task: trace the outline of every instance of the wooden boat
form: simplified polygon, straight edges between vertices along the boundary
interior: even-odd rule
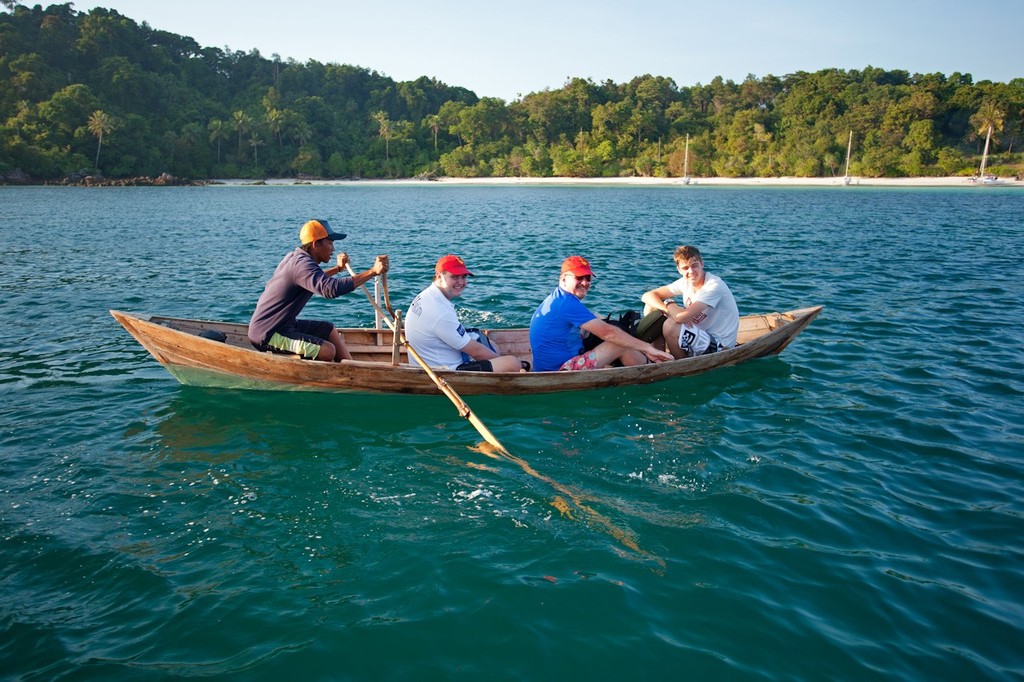
[[[395,394],[437,394],[438,388],[420,367],[407,364],[406,353],[389,329],[339,328],[354,360],[337,363],[312,362],[292,356],[258,351],[247,340],[247,324],[197,320],[151,315],[132,315],[112,309],[111,315],[183,385],[248,389],[309,390]],[[713,354],[639,366],[575,372],[534,372],[504,373],[437,371],[460,395],[490,394],[515,395],[581,390],[656,382],[672,378],[690,376],[781,352],[824,309],[820,306],[777,313],[749,315],[741,318],[737,347]],[[528,329],[498,329],[485,332],[502,352],[531,360]],[[209,336],[225,336],[223,341],[199,336],[205,332]]]

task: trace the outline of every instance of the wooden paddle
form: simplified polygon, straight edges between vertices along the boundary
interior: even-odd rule
[[[486,441],[494,447],[504,456],[513,457],[510,453],[474,413],[468,405],[446,380],[438,376],[409,343],[401,329],[397,327],[374,299],[366,287],[362,284],[361,288],[370,302],[387,325],[398,337],[400,342],[406,349],[410,357],[414,359],[428,375],[441,392],[454,404],[461,416],[469,421]],[[351,276],[356,277],[351,265],[346,264],[347,269]]]
[[[480,420],[456,391],[442,378],[435,373],[409,343],[401,329],[392,322],[380,307],[364,284],[360,287],[373,307],[396,336],[412,358],[421,366],[438,388],[456,407],[460,414],[474,426],[487,443],[493,446],[499,455],[517,465],[527,474],[548,484],[557,491],[565,495],[592,521],[604,527],[612,537],[637,554],[652,559],[664,568],[664,561],[639,547],[633,534],[617,526],[608,518],[583,502],[579,496],[566,486],[538,472],[526,461],[510,453]],[[554,505],[562,513],[572,518],[568,505],[560,497],[556,497]],[[349,274],[355,278],[355,273],[350,265],[346,264]],[[384,280],[384,294],[387,299],[386,279]]]
[[[397,317],[394,309],[390,301],[389,292],[387,284],[387,274],[386,272],[381,275],[382,292],[384,298],[385,308],[397,322]]]

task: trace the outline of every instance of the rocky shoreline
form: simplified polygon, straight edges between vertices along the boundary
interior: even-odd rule
[[[107,178],[101,175],[95,175],[84,173],[75,173],[58,180],[52,180],[38,181],[26,175],[19,169],[14,169],[6,172],[0,172],[0,185],[76,186],[87,187],[126,187],[149,186],[202,186],[211,184],[211,181],[180,178],[167,173],[163,173],[155,178],[147,176],[139,176],[127,178]]]

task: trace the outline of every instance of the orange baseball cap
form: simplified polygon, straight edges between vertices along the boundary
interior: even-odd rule
[[[314,219],[305,223],[300,230],[300,244],[305,245],[326,238],[333,241],[343,239],[348,235],[341,233],[336,233],[331,230],[329,223],[325,220]]]
[[[561,268],[561,273],[570,272],[575,276],[594,275],[588,260],[580,256],[570,256],[563,261]]]
[[[450,254],[442,257],[437,261],[435,268],[435,274],[442,272],[447,272],[454,275],[464,275],[475,276],[466,266],[462,258],[455,255]]]

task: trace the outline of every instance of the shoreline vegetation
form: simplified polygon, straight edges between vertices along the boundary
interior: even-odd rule
[[[741,83],[717,77],[707,84],[683,85],[664,75],[642,74],[622,83],[569,77],[561,89],[531,92],[510,103],[424,76],[401,82],[365,67],[293,59],[201,46],[192,38],[169,33],[100,7],[79,13],[70,4],[30,7],[8,0],[0,14],[0,185],[52,184],[137,186],[208,183],[219,177],[290,183],[322,178],[404,181],[609,184],[836,184],[890,184],[891,179],[915,185],[997,182],[1024,177],[1024,77],[1005,82],[975,81],[969,73],[925,74],[873,67],[747,76]]]
[[[117,179],[88,176],[77,180],[65,179],[61,181],[5,183],[20,186],[106,187],[241,186],[337,186],[356,185],[403,186],[428,184],[443,186],[535,186],[672,187],[891,187],[895,188],[958,187],[1024,187],[1024,179],[995,177],[982,181],[975,177],[956,176],[938,177],[888,178],[835,177],[823,178],[781,177],[757,178],[734,178],[712,177],[703,178],[621,177],[593,178],[558,177],[424,178],[378,179],[325,179],[321,178],[249,179],[242,178],[201,180],[181,179],[164,174],[156,178],[142,177]]]
[[[773,178],[726,178],[722,177],[694,178],[628,177],[608,178],[528,177],[474,178],[457,178],[374,180],[267,180],[257,183],[264,185],[342,185],[351,184],[408,185],[423,184],[427,182],[450,186],[466,185],[485,186],[538,186],[551,185],[574,186],[694,187],[703,186],[753,186],[874,187],[946,187],[1009,186],[1024,187],[1024,181],[1011,178],[998,178],[985,184],[972,177],[952,176],[947,177],[895,178],[868,178],[850,177],[848,184],[845,177],[821,178],[777,177]],[[209,183],[238,186],[257,184],[250,180],[236,179],[218,179]]]
[[[430,184],[444,186],[536,186],[673,187],[899,187],[906,188],[921,187],[1024,187],[1024,179],[989,176],[984,182],[975,177],[960,176],[900,178],[872,178],[850,177],[812,178],[788,177],[744,178],[603,177],[599,178],[551,177],[428,178],[369,179],[328,179],[318,178],[248,179],[244,178],[197,180],[163,175],[157,177],[109,178],[89,176],[79,179],[66,178],[59,181],[35,182],[6,182],[0,177],[0,186],[44,187],[80,187],[103,188],[133,187],[266,186],[338,186],[355,185],[404,186]]]

